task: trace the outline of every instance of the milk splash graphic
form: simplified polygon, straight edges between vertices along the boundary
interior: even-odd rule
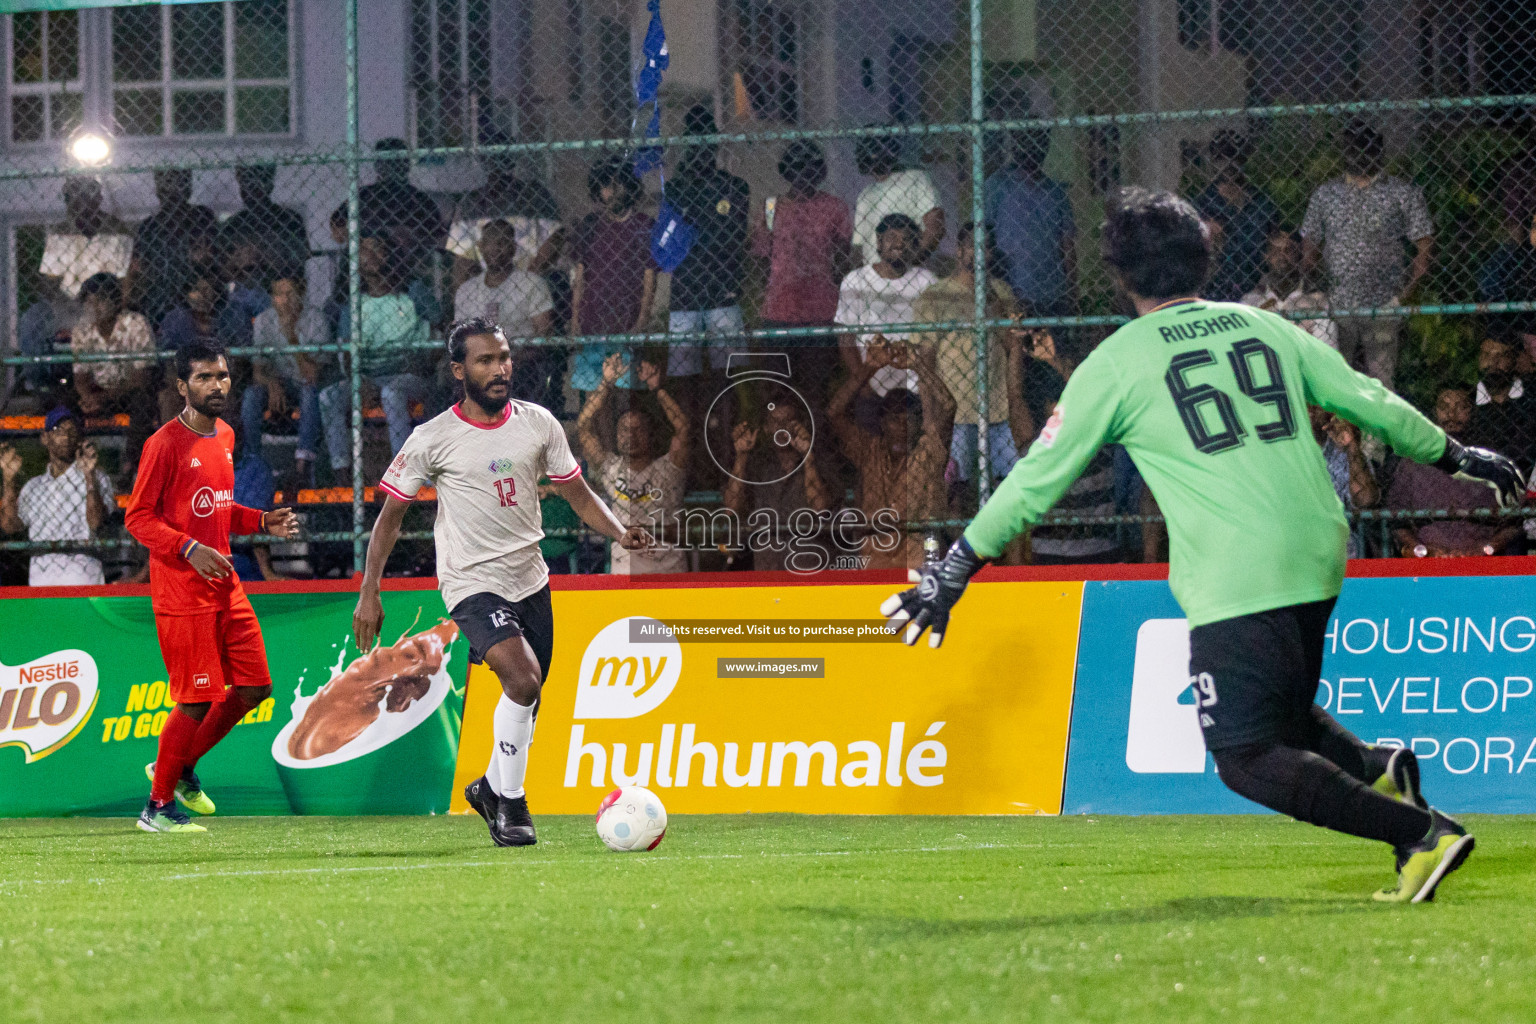
[[[294,690],[290,720],[273,740],[272,752],[275,762],[288,768],[305,769],[329,767],[360,758],[404,737],[433,715],[454,688],[448,669],[458,629],[449,621],[415,635],[403,636],[391,648],[380,648],[356,658],[348,666],[346,641],[340,644],[326,684],[307,697],[303,692],[307,671],[301,674]],[[337,718],[373,715],[372,722],[335,748],[310,756],[301,756],[306,750],[325,743],[315,738]],[[344,697],[315,704],[333,685],[338,685],[349,672],[358,691],[378,690],[377,699],[368,700],[369,693],[349,702]],[[311,709],[326,716],[326,721],[307,722]],[[410,667],[429,667],[437,665],[431,673],[409,673]]]

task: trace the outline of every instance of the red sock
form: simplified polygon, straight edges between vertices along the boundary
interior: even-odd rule
[[[160,735],[151,798],[157,802],[163,803],[173,799],[175,785],[181,774],[186,756],[202,723],[184,713],[178,705],[170,712]]]
[[[209,709],[197,731],[185,760],[183,769],[193,767],[208,751],[225,737],[232,729],[251,709],[247,707],[231,693]]]

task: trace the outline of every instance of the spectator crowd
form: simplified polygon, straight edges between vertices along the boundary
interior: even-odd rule
[[[486,159],[485,185],[448,203],[412,185],[401,139],[380,141],[377,181],[361,189],[356,275],[362,293],[354,326],[345,203],[327,221],[340,256],[314,252],[303,214],[274,200],[274,168],[247,165],[236,172],[242,209],[223,219],[194,201],[190,171],[156,172],[157,211],[131,227],[106,211],[101,183],[86,176],[66,180],[63,220],[48,228],[31,301],[16,323],[21,353],[75,358],[27,366],[20,375],[45,415],[31,475],[16,443],[0,443],[0,533],[55,544],[29,561],[30,584],[103,583],[103,560],[67,544],[106,537],[146,437],[180,410],[167,353],[197,341],[260,351],[231,361],[237,383],[237,490],[254,506],[311,488],[368,482],[355,464],[350,357],[357,360],[366,420],[385,428],[363,446],[372,471],[401,448],[414,425],[457,400],[438,339],[455,319],[494,319],[515,345],[514,396],[548,406],[568,424],[591,480],[625,523],[652,526],[661,546],[639,554],[552,536],[544,547],[556,570],[673,573],[703,568],[812,569],[915,565],[929,537],[975,512],[982,459],[994,481],[1006,475],[1039,433],[1072,373],[1108,329],[999,327],[986,331],[986,388],[978,387],[977,331],[967,325],[982,295],[989,321],[1072,316],[1082,311],[1072,191],[1048,172],[1053,138],[1038,129],[1014,134],[1007,162],[984,179],[984,265],[975,261],[976,224],[951,220],[933,176],[907,163],[896,136],[861,137],[854,156],[863,184],[852,205],[827,189],[828,161],[818,142],[790,141],[776,163],[780,184],[762,196],[726,166],[712,144],[684,148],[658,197],[649,197],[629,158],[600,158],[587,171],[587,210],[569,211],[507,156]],[[1317,186],[1295,224],[1247,174],[1253,146],[1237,131],[1216,131],[1205,152],[1206,179],[1189,196],[1209,227],[1214,257],[1205,296],[1281,312],[1389,388],[1397,384],[1406,320],[1373,310],[1413,304],[1433,266],[1435,225],[1421,187],[1389,173],[1383,135],[1362,121],[1339,133],[1340,173]],[[1528,471],[1536,457],[1536,314],[1509,314],[1484,320],[1475,382],[1448,381],[1434,393],[1433,418],[1462,440],[1506,451]],[[1313,409],[1312,429],[1345,509],[1487,508],[1487,492],[1397,458],[1352,424]],[[1351,534],[1351,556],[1522,553],[1528,537],[1517,520],[1407,521]],[[1007,557],[1044,565],[1162,558],[1155,524],[1040,526]],[[1536,196],[1508,203],[1509,238],[1478,271],[1478,298],[1488,302],[1536,299]],[[1088,466],[1057,508],[1078,517],[1156,511],[1128,455],[1111,446]],[[520,345],[520,340],[664,332],[680,337],[665,346],[605,340]],[[246,574],[280,578],[267,548],[240,552]],[[695,106],[684,121],[690,136],[717,132],[710,110]],[[574,522],[557,497],[545,495],[546,525]],[[86,435],[117,438],[109,465]],[[668,217],[686,226],[686,244],[662,237]],[[782,352],[771,370],[752,357]]]

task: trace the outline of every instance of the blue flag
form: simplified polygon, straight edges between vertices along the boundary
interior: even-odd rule
[[[647,0],[650,18],[643,45],[643,62],[636,77],[635,92],[637,107],[635,122],[637,127],[641,112],[648,103],[652,109],[646,132],[646,139],[660,138],[660,116],[659,93],[663,72],[669,66],[669,56],[659,0]],[[635,156],[633,168],[637,177],[641,177],[662,165],[662,153],[659,147],[650,146],[639,149]]]
[[[636,77],[635,92],[637,106],[635,126],[647,104],[651,110],[645,133],[646,140],[659,140],[661,132],[661,114],[659,94],[663,73],[669,64],[669,55],[659,0],[648,0],[649,22],[643,45],[643,62]],[[690,251],[695,237],[695,229],[681,218],[665,197],[665,182],[663,178],[661,201],[651,239],[651,252],[659,269],[668,273],[675,271]],[[634,174],[639,177],[662,167],[663,155],[661,147],[652,145],[638,148],[633,161]]]
[[[641,105],[657,102],[663,71],[669,66],[669,55],[660,10],[660,0],[648,0],[647,7],[651,14],[643,45],[644,62],[637,77],[635,89],[637,103]]]
[[[643,177],[652,170],[659,168],[662,164],[662,149],[658,146],[646,146],[637,150],[633,163],[633,171],[636,177]],[[646,139],[660,139],[660,106],[658,102],[653,105],[651,117],[646,130]]]
[[[687,256],[695,239],[695,229],[685,221],[663,196],[659,207],[650,245],[652,255],[658,269],[665,273],[674,273]]]

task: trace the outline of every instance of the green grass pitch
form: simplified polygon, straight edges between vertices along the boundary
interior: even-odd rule
[[[0,1021],[171,1022],[640,1021],[722,1022],[1087,1021],[1123,1022],[1420,1020],[1531,1021],[1536,1003],[1536,818],[1471,817],[1480,847],[1429,906],[1375,906],[1367,896],[1390,879],[1390,855],[1380,847],[1274,817],[866,818],[746,816],[677,818],[655,854],[611,855],[598,844],[589,819],[542,817],[538,847],[492,849],[479,818],[212,819],[207,836],[143,835],[122,819],[31,820],[0,823]]]

